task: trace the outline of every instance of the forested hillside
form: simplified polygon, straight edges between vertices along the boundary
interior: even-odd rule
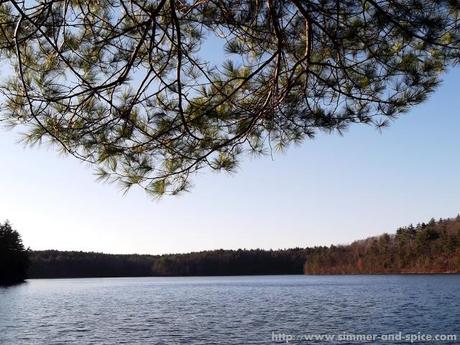
[[[186,254],[175,254],[158,256],[144,255],[117,255],[97,253],[73,252],[66,252],[53,250],[32,252],[29,278],[57,278],[90,277],[170,276],[197,276],[276,274],[301,274],[306,257],[305,249],[293,249],[272,251],[256,250],[219,250],[198,252]]]
[[[432,219],[428,224],[423,223],[418,225],[399,228],[396,233],[391,235],[387,234],[362,240],[343,246],[318,247],[309,252],[304,268],[304,274],[346,274],[401,273],[460,273],[460,216],[454,219],[436,221]]]
[[[187,276],[301,274],[373,274],[396,273],[445,273],[460,272],[460,216],[454,219],[434,221],[401,228],[393,235],[386,234],[358,241],[348,245],[280,250],[221,250],[207,251],[184,254],[173,254],[157,256],[147,255],[120,255],[78,252],[65,252],[53,250],[32,252],[29,277],[34,278],[110,277],[150,276]]]

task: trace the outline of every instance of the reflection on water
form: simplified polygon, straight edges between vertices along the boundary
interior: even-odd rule
[[[143,278],[31,280],[22,285],[0,290],[0,344],[232,344],[269,344],[285,341],[278,335],[294,335],[300,339],[290,343],[349,344],[353,341],[308,341],[302,336],[316,334],[387,334],[401,332],[405,334],[457,334],[460,344],[460,276],[273,276],[243,277]],[[393,342],[379,340],[370,343],[392,344]]]

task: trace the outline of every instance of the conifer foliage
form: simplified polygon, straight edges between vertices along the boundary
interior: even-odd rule
[[[403,273],[460,273],[460,216],[453,219],[441,219],[437,222],[433,219],[428,222],[399,228],[395,234],[384,234],[380,236],[357,241],[349,245],[341,246],[320,247],[314,248],[309,254],[304,267],[304,272],[308,274],[348,274]]]
[[[96,166],[101,179],[116,180],[126,189],[138,184],[155,196],[187,190],[193,173],[203,168],[233,171],[242,155],[249,152],[261,154],[313,137],[317,131],[342,131],[353,122],[381,127],[425,98],[438,85],[440,73],[460,59],[459,0],[322,0],[316,1],[204,0],[105,0],[93,1],[71,0],[30,1],[3,1],[0,6],[0,53],[4,65],[12,68],[3,75],[1,89],[5,100],[0,114],[4,123],[27,128],[26,141],[31,144],[43,141],[55,143],[65,152]],[[213,49],[225,50],[226,61],[214,62],[207,44],[214,41]]]
[[[18,232],[14,230],[8,222],[0,225],[0,286],[15,284],[24,281],[29,263],[29,252],[24,247],[20,236]]]

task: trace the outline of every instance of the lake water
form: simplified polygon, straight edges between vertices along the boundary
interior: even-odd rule
[[[0,344],[252,344],[272,344],[289,342],[294,344],[351,344],[367,342],[374,344],[460,344],[460,275],[396,276],[268,276],[244,277],[129,278],[32,280],[23,285],[0,289]],[[431,335],[435,341],[422,341]],[[456,335],[457,341],[451,341]]]

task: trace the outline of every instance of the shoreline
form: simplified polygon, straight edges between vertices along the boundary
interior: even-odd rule
[[[28,278],[23,282],[14,285],[19,285],[30,280],[46,280],[69,279],[97,279],[136,278],[136,279],[143,278],[215,278],[238,277],[269,277],[296,276],[315,277],[326,276],[330,277],[337,276],[388,276],[438,276],[442,275],[451,276],[460,275],[460,272],[406,272],[402,273],[348,273],[326,274],[264,274],[228,275],[179,275],[157,276],[91,276],[69,277],[40,277]]]

